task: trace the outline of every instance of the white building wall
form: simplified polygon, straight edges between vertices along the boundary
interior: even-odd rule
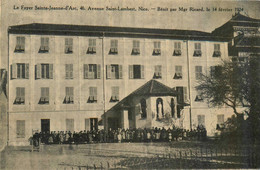
[[[203,68],[203,73],[207,73],[210,66],[219,64],[223,58],[227,58],[227,42],[200,41],[190,41],[163,39],[133,38],[111,37],[97,37],[69,36],[73,41],[73,54],[67,54],[64,53],[65,36],[45,35],[42,37],[49,37],[49,53],[43,54],[38,53],[41,35],[21,35],[25,37],[25,53],[14,53],[16,42],[16,37],[20,35],[16,34],[9,34],[9,77],[11,77],[11,64],[16,63],[29,63],[30,71],[29,79],[17,79],[9,80],[9,102],[10,128],[9,141],[14,144],[18,141],[26,143],[31,134],[32,128],[40,129],[40,119],[50,118],[51,124],[50,131],[65,130],[65,118],[74,118],[75,131],[85,130],[84,122],[86,118],[100,118],[104,111],[109,109],[117,103],[110,103],[111,93],[111,87],[115,86],[119,86],[119,98],[120,100],[153,78],[154,68],[155,65],[162,65],[162,79],[156,79],[170,87],[182,86],[187,87],[187,93],[189,94],[188,76],[190,76],[191,97],[188,97],[191,107],[192,126],[197,127],[197,114],[206,114],[206,129],[216,127],[216,114],[223,113],[223,110],[209,109],[206,101],[198,102],[194,101],[197,94],[195,87],[197,83],[195,79],[195,66],[200,64]],[[51,63],[54,67],[54,74],[53,79],[39,79],[35,80],[35,65],[38,63]],[[84,79],[83,68],[84,64],[101,64],[101,79]],[[123,79],[106,79],[105,69],[107,64],[118,64],[123,66]],[[145,75],[145,79],[129,79],[129,65],[135,64],[144,65]],[[15,134],[16,126],[15,121],[20,119],[26,120],[26,138],[22,139],[17,139]],[[26,87],[25,105],[13,105],[16,95],[16,87]],[[48,105],[38,105],[41,93],[40,87],[50,87],[50,101]],[[65,97],[65,87],[74,87],[74,104],[62,104]],[[93,86],[97,87],[97,103],[86,103],[89,96],[89,87]],[[96,54],[86,54],[89,38],[96,39]],[[118,55],[112,55],[109,54],[111,39],[118,40]],[[65,64],[73,64],[73,79],[69,80],[65,79]],[[140,40],[140,55],[131,55],[133,44],[133,40]],[[197,42],[201,42],[202,57],[193,57],[194,45]],[[216,58],[212,57],[214,49],[214,43],[221,43],[221,58]],[[152,55],[154,47],[154,41],[161,41],[161,55],[157,56]],[[182,56],[173,56],[174,46],[174,42],[181,42]],[[189,128],[190,119],[189,106],[186,106],[183,112],[185,114],[184,127]],[[176,65],[182,66],[183,79],[173,79]],[[225,112],[232,112],[224,109]]]

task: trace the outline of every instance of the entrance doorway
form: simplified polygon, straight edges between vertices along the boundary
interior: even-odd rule
[[[44,133],[49,132],[50,132],[50,119],[41,119],[41,132],[46,132]]]

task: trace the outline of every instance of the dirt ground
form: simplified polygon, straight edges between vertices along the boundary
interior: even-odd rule
[[[161,143],[106,143],[73,145],[42,145],[39,151],[32,152],[30,147],[8,147],[2,152],[0,157],[1,169],[19,169],[23,170],[32,169],[38,169],[42,170],[45,169],[101,169],[101,168],[105,169],[109,168],[114,169],[166,169],[193,168],[248,168],[247,161],[247,157],[243,157],[243,154],[237,152],[235,148],[228,150],[227,148],[222,149],[206,142],[188,141],[179,141],[181,142]]]

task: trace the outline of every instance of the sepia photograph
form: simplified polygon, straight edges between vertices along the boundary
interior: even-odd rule
[[[260,163],[260,1],[225,1],[193,0],[189,1],[155,0],[29,0],[25,1],[15,0],[1,0],[0,13],[0,163],[0,169],[35,170],[72,170],[133,169],[260,169]]]

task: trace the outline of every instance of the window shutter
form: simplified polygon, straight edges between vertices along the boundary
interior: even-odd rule
[[[133,65],[129,65],[129,79],[133,79]]]
[[[17,77],[17,64],[13,64],[11,65],[12,73],[12,79],[16,79]]]
[[[198,44],[198,48],[200,51],[201,47],[201,44],[199,42]]]
[[[29,64],[25,64],[25,78],[28,79],[29,79]]]
[[[69,64],[65,64],[65,77],[66,79],[69,78]]]
[[[145,77],[144,69],[144,65],[141,65],[141,78],[144,79]]]
[[[119,87],[116,86],[115,89],[115,95],[117,100],[119,100]]]
[[[52,79],[53,79],[53,64],[49,64],[49,78]]]
[[[16,87],[16,96],[17,98],[21,97],[21,94],[20,87]]]
[[[20,88],[20,97],[23,98],[25,97],[25,88],[21,87],[23,88]]]
[[[65,96],[68,97],[69,95],[69,87],[66,87],[65,90]]]
[[[17,120],[16,123],[16,127],[17,125],[16,129],[17,137],[20,138],[24,138],[25,136],[25,120]]]
[[[87,79],[88,79],[88,78],[89,65],[88,64],[84,64],[84,78]]]
[[[94,100],[97,100],[97,87],[95,87],[94,86],[93,91]]]
[[[72,80],[73,76],[73,64],[70,64],[70,69],[69,69],[70,71],[69,74],[70,72],[69,76]]]
[[[90,119],[85,119],[85,130],[88,131],[90,130]]]
[[[39,79],[41,78],[41,64],[37,64],[36,67],[36,78]]]
[[[46,100],[50,101],[49,100],[49,88],[45,88],[45,96]]]
[[[111,77],[111,65],[106,65],[106,66],[107,79],[110,79]]]
[[[25,49],[25,37],[20,37],[20,41],[21,49]]]
[[[99,63],[97,66],[97,79],[100,79],[101,75],[101,65]]]
[[[74,95],[74,88],[72,87],[70,87],[70,96],[73,97]]]
[[[187,87],[183,87],[183,91],[184,101],[187,101],[188,100],[187,93]]]
[[[122,79],[123,77],[123,71],[122,73],[123,69],[122,71],[122,65],[119,65],[119,79]]]

